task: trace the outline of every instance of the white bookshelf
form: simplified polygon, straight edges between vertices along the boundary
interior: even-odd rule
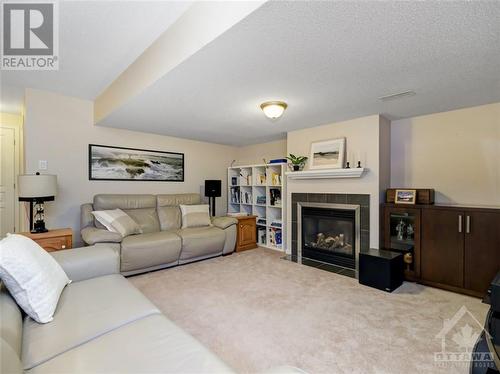
[[[287,164],[283,163],[276,164],[263,164],[228,167],[228,213],[243,213],[257,216],[257,241],[260,246],[282,251],[286,248],[285,244],[286,236],[286,172]]]

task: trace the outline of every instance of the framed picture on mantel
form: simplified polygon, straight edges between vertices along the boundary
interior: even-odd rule
[[[184,153],[179,153],[109,146],[89,144],[89,169],[88,171],[90,180],[142,181],[163,181],[184,182]]]
[[[343,168],[344,166],[346,138],[339,138],[323,141],[314,142],[311,144],[310,159],[309,169],[322,169]]]

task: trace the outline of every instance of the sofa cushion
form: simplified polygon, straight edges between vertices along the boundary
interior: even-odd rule
[[[22,365],[20,361],[19,357],[12,347],[7,343],[4,339],[0,338],[0,373],[5,374],[19,374],[23,373]]]
[[[0,281],[0,337],[5,340],[16,353],[19,357],[21,353],[22,333],[22,314],[17,304],[4,285]]]
[[[157,207],[170,206],[178,206],[182,204],[188,205],[201,204],[201,198],[200,194],[192,193],[187,193],[185,194],[161,194],[156,196],[157,202]]]
[[[129,324],[69,351],[29,371],[29,373],[94,373],[98,372],[119,373],[227,373],[232,372],[222,361],[196,340],[162,315],[154,315]]]
[[[93,211],[92,213],[97,220],[106,227],[106,229],[112,232],[119,233],[123,237],[135,234],[139,234],[143,232],[137,222],[121,209],[114,209],[112,210],[105,210]]]
[[[46,323],[51,322],[61,293],[64,288],[70,281],[60,265],[50,255],[33,240],[23,235],[11,234],[0,241],[0,277],[16,302],[26,313],[40,323]]]
[[[146,268],[163,264],[168,264],[178,261],[181,248],[181,238],[173,232],[163,232],[157,232],[126,237],[122,242],[121,255],[121,271],[129,271]]]
[[[153,195],[143,194],[98,194],[94,196],[93,205],[93,210],[100,210],[121,209],[125,212],[140,225],[141,229],[146,233],[158,231],[160,226],[156,210],[157,197]],[[95,221],[95,226],[99,228],[103,228],[105,227],[96,220]]]
[[[27,316],[24,321],[22,355],[22,359],[25,369],[31,368],[77,346],[128,323],[152,314],[159,313],[156,307],[121,275],[110,275],[70,284],[62,293],[52,322],[48,324],[39,324]]]
[[[156,198],[154,195],[136,194],[98,194],[94,196],[93,206],[94,210],[101,210],[120,209],[124,210],[133,209],[152,208],[156,208]]]
[[[222,252],[225,240],[225,235],[224,230],[211,226],[207,227],[189,228],[177,230],[177,234],[182,238],[182,250],[180,260],[185,260],[190,259],[201,258],[205,256],[218,254]]]
[[[186,205],[182,204],[179,206],[182,214],[182,229],[194,227],[201,227],[212,226],[210,215],[210,209],[209,205],[205,204],[195,205]]]
[[[140,227],[143,233],[147,233],[156,232],[160,231],[160,224],[157,213],[156,208],[143,208],[139,209],[127,209],[123,211],[128,214]]]
[[[163,231],[181,229],[181,211],[179,206],[165,206],[157,208],[161,229]]]
[[[120,270],[119,248],[112,248],[112,244],[106,243],[105,244],[55,251],[51,252],[52,256],[61,266],[67,275],[75,282],[103,276],[113,274],[118,274]]]
[[[200,194],[189,193],[187,194],[167,194],[157,195],[157,210],[162,231],[181,229],[181,214],[179,206],[181,204],[191,205],[194,204],[200,204],[201,200]]]

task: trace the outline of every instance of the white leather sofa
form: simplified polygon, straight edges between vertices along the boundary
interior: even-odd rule
[[[169,267],[231,253],[235,250],[236,232],[237,219],[229,217],[218,217],[212,218],[212,226],[181,229],[181,217],[180,204],[190,205],[201,203],[200,194],[189,193],[182,194],[145,195],[137,194],[101,194],[95,195],[92,204],[88,203],[81,206],[81,232],[82,238],[87,245],[104,244],[118,249],[120,253],[120,272],[124,275],[130,275]],[[92,210],[121,209],[139,224],[143,233],[122,238],[120,234],[108,231],[93,217]]]
[[[0,369],[1,374],[39,373],[226,373],[232,370],[206,348],[163,315],[146,297],[119,274],[119,255],[116,249],[104,246],[92,246],[83,248],[60,251],[53,254],[73,282],[63,290],[52,322],[42,325],[24,315],[3,285],[0,285]]]

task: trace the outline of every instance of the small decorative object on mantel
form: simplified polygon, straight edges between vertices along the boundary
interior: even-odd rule
[[[291,170],[296,171],[301,171],[304,167],[306,160],[307,162],[308,157],[306,156],[296,156],[293,154],[291,154],[286,158],[291,161]]]
[[[350,164],[348,160],[346,163],[346,167],[344,168],[349,169],[350,169]]]
[[[412,205],[416,204],[416,197],[417,191],[414,189],[397,189],[396,192],[395,199],[395,203],[398,204],[408,204]]]
[[[422,204],[429,205],[434,204],[434,197],[435,193],[434,189],[416,189],[417,193],[416,204]],[[398,189],[391,188],[386,190],[386,202],[389,203],[395,203],[396,191]]]
[[[324,141],[314,142],[311,144],[310,161],[309,169],[326,169],[343,168],[344,164],[346,138],[340,138]]]
[[[362,166],[361,165],[361,161],[358,161],[357,168],[361,168]]]

